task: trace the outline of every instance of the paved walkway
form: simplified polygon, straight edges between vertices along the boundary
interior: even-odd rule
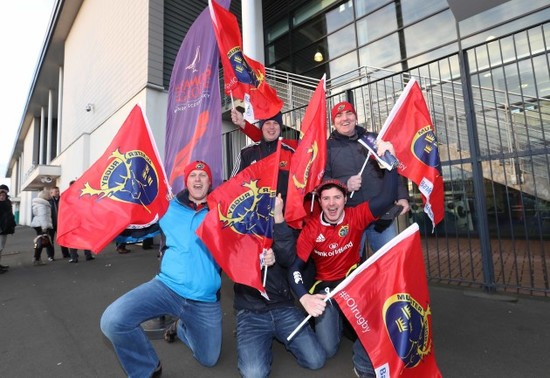
[[[130,246],[132,252],[126,255],[117,254],[112,244],[93,261],[81,261],[75,265],[61,259],[41,267],[32,266],[32,240],[35,232],[27,227],[18,227],[15,235],[9,237],[1,262],[11,266],[10,272],[0,275],[0,375],[5,378],[38,377],[124,377],[109,342],[103,336],[98,325],[101,314],[108,304],[133,287],[152,278],[158,268],[156,251],[144,251],[138,246]],[[430,289],[432,303],[434,343],[436,358],[444,377],[550,377],[550,321],[550,300],[541,298],[490,296],[477,292],[432,285]],[[168,344],[161,340],[153,340],[154,345],[163,363],[163,377],[238,377],[235,346],[232,284],[226,278],[222,287],[222,303],[224,318],[223,346],[220,361],[214,368],[203,368],[195,362],[190,352],[182,343]],[[327,362],[326,367],[318,371],[309,371],[299,367],[291,356],[275,342],[272,377],[353,377],[351,358],[351,343],[346,339],[336,357]]]

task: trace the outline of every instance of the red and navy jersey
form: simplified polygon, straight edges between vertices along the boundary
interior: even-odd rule
[[[360,263],[360,243],[364,229],[376,218],[372,215],[368,202],[364,202],[356,207],[346,207],[341,222],[335,225],[325,222],[322,218],[322,214],[306,223],[297,241],[297,256],[305,262],[312,255],[316,269],[316,280],[333,281],[343,279],[353,265]]]

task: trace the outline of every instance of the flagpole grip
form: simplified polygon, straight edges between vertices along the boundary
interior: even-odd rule
[[[359,173],[357,174],[362,175],[363,172],[366,166],[371,155],[371,152],[369,151],[365,160]],[[352,198],[355,191],[352,191],[350,195],[350,199]]]

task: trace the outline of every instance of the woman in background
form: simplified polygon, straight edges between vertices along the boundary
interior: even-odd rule
[[[50,196],[49,192],[44,190],[39,193],[37,197],[32,200],[32,210],[33,218],[30,225],[35,229],[37,236],[34,240],[35,241],[34,254],[34,265],[41,265],[45,264],[41,260],[41,253],[44,246],[47,249],[48,261],[54,261],[54,249],[49,234],[53,231],[53,227],[51,211],[51,206],[49,202]]]

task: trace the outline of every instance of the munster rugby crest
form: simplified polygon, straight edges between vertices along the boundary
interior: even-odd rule
[[[159,188],[158,177],[155,167],[149,157],[142,151],[138,150],[134,150],[122,153],[117,149],[109,156],[110,162],[100,177],[100,188],[93,188],[87,181],[81,192],[81,196],[88,195],[93,196],[97,196],[99,200],[106,198],[114,200],[144,206],[148,211],[147,206],[153,202],[158,193]]]
[[[396,352],[404,364],[406,368],[413,368],[419,364],[425,356],[429,354],[431,350],[431,344],[430,325],[431,311],[428,304],[425,309],[409,293],[397,293],[388,298],[384,303],[383,312],[385,326]]]
[[[262,187],[258,186],[258,180],[252,180],[241,185],[247,190],[234,199],[228,207],[226,215],[223,213],[219,203],[218,206],[219,220],[223,223],[223,227],[230,227],[234,231],[241,234],[250,234],[272,238],[272,229],[271,222],[273,218],[273,211],[275,196],[275,192],[268,187]]]
[[[255,72],[244,58],[243,53],[239,45],[228,51],[227,56],[230,63],[233,68],[236,77],[239,82],[244,84],[248,84],[256,88],[258,88],[264,79],[264,77],[261,71]]]
[[[438,170],[441,175],[441,165],[438,150],[436,137],[431,126],[427,125],[418,131],[415,135],[411,144],[411,151],[417,158],[425,164]]]

